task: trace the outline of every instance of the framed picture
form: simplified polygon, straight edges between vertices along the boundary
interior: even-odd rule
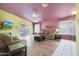
[[[1,23],[0,26],[0,30],[11,30],[12,29],[12,25],[13,23],[9,21],[5,21]]]

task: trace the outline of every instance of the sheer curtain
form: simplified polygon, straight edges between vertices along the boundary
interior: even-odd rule
[[[75,20],[69,20],[65,21],[60,21],[59,24],[59,34],[64,35],[76,35],[76,24]]]

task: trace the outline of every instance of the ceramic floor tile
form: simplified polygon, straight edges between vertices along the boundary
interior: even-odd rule
[[[58,47],[54,52],[52,55],[57,55],[55,54],[59,55],[60,53],[60,55],[65,56],[70,56],[74,55],[75,57],[76,53],[76,43],[74,41],[66,40],[61,40],[61,41]],[[58,51],[60,51],[62,52],[60,52],[57,54]],[[74,47],[75,47],[75,48],[74,49]],[[63,51],[61,51],[61,50],[62,50]],[[61,54],[61,53],[62,53],[63,54]]]

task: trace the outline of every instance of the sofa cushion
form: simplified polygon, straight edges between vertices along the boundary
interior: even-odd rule
[[[0,40],[0,49],[2,49],[6,46],[2,40]]]
[[[8,36],[4,34],[0,34],[0,40],[2,41],[7,45],[11,43],[11,38]]]

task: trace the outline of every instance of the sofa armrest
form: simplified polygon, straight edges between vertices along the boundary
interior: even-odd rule
[[[27,46],[27,44],[26,40],[17,40],[19,41],[15,41],[11,43],[8,45],[7,46],[9,50],[13,50],[24,46]]]

